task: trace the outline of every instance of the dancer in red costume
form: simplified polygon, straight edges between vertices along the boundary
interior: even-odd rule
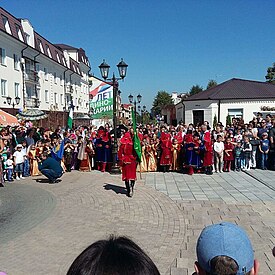
[[[213,148],[212,144],[211,135],[210,131],[207,130],[207,126],[203,125],[201,127],[201,139],[204,145],[204,150],[203,165],[205,168],[205,172],[208,176],[209,175],[213,174],[212,168],[213,162]]]
[[[172,146],[171,137],[169,133],[165,133],[164,130],[165,130],[163,127],[162,131],[160,141],[161,139],[161,147],[162,151],[161,155],[160,164],[163,168],[163,172],[168,172],[172,163],[172,155],[171,150]]]
[[[122,169],[122,180],[125,181],[125,185],[127,190],[127,194],[128,198],[133,196],[134,187],[136,179],[136,156],[131,135],[129,132],[126,132],[120,141],[121,144],[118,152],[118,156]]]

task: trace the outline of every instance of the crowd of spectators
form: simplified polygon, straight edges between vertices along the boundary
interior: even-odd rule
[[[164,172],[175,171],[192,174],[197,173],[204,173],[209,174],[227,172],[233,170],[237,171],[253,169],[270,169],[275,170],[275,118],[269,115],[264,118],[259,112],[249,123],[245,123],[241,118],[233,118],[232,123],[225,126],[218,122],[211,130],[209,122],[205,121],[197,125],[180,123],[176,126],[161,124],[138,125],[137,130],[141,145],[141,162],[137,164],[137,170],[141,172],[153,172],[157,171]],[[2,163],[1,167],[2,181],[22,180],[26,177],[39,175],[38,161],[43,153],[47,153],[61,163],[64,171],[68,172],[72,170],[89,171],[96,169],[104,172],[110,170],[112,163],[113,130],[108,123],[103,126],[80,127],[67,131],[59,127],[54,131],[48,129],[32,127],[32,125],[12,127],[5,127],[0,130],[0,150]],[[133,129],[130,125],[117,128],[119,140],[128,129],[133,136]]]

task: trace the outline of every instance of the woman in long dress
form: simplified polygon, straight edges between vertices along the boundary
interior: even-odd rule
[[[155,148],[153,139],[151,139],[149,144],[146,146],[147,156],[147,162],[148,172],[153,172],[157,171],[157,167],[156,156]]]
[[[161,152],[160,164],[163,168],[163,172],[168,172],[172,163],[171,145],[172,145],[171,141],[171,137],[169,133],[165,133],[164,130],[165,129],[162,129],[161,138],[160,137],[161,142],[162,154]]]
[[[31,176],[36,176],[40,175],[40,173],[38,168],[37,153],[36,148],[34,144],[33,144],[29,146],[27,155],[29,159],[30,165],[30,172]]]
[[[77,157],[80,162],[80,165],[79,170],[82,171],[87,172],[91,171],[90,163],[89,158],[87,146],[87,144],[86,140],[82,140],[80,143],[78,151],[78,155]]]
[[[179,155],[181,147],[176,138],[173,139],[172,149],[171,147],[172,155],[172,168],[171,166],[172,171],[178,171],[179,169]]]

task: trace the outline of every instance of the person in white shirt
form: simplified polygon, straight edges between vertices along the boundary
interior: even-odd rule
[[[13,176],[12,178],[14,165],[13,159],[13,155],[11,154],[7,156],[9,157],[8,158],[6,162],[5,163],[6,167],[7,179],[9,182],[13,181]]]
[[[24,179],[23,174],[23,165],[25,157],[24,153],[22,151],[22,146],[23,145],[19,144],[16,146],[16,150],[13,155],[14,159],[15,167],[16,178],[17,180]]]
[[[218,169],[221,174],[222,172],[223,163],[223,159],[224,143],[222,141],[222,136],[220,135],[217,136],[217,140],[214,144],[214,162],[215,170],[216,174],[218,171]]]

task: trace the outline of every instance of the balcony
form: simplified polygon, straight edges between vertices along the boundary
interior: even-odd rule
[[[38,75],[38,72],[33,70],[26,70],[25,73],[25,81],[30,83],[39,85],[39,79],[40,79]]]
[[[37,98],[33,97],[26,97],[25,100],[25,107],[28,108],[39,108],[40,102]]]

